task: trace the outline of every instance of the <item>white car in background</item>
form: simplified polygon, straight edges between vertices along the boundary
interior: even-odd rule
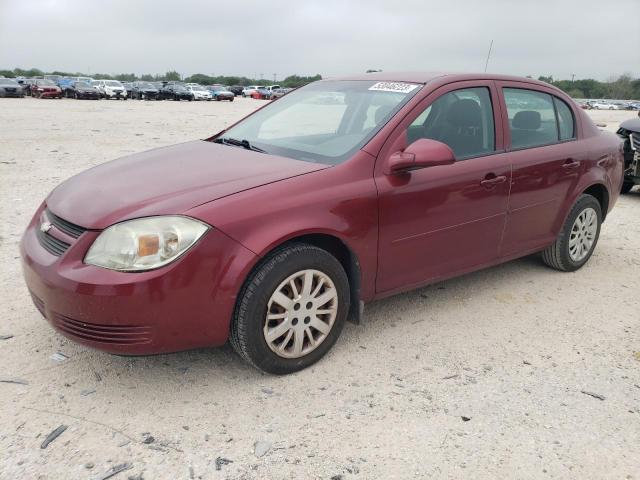
[[[257,90],[261,86],[257,86],[253,85],[255,86],[248,86],[243,89],[242,94],[243,97],[251,96],[251,94]]]
[[[211,92],[201,85],[193,84],[187,84],[186,87],[192,95],[194,100],[204,100],[208,101],[212,100],[212,96]]]
[[[122,83],[116,80],[94,80],[92,84],[100,93],[103,98],[110,99],[120,99],[127,100],[127,92]]]
[[[619,106],[615,104],[602,101],[594,101],[596,102],[591,102],[591,108],[596,109],[620,110]]]

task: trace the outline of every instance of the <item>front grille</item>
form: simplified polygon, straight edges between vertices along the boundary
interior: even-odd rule
[[[631,135],[630,133],[631,146],[633,150],[640,150],[640,133],[632,133]]]
[[[67,221],[59,217],[54,214],[48,209],[46,209],[46,215],[51,224],[55,226],[57,229],[74,238],[77,238],[88,229],[84,228]]]
[[[82,322],[60,314],[54,313],[51,317],[52,324],[60,330],[70,336],[88,341],[119,345],[133,345],[150,343],[152,340],[152,328],[148,326],[118,325],[104,325]]]
[[[70,244],[58,239],[47,233],[42,231],[38,228],[36,231],[38,240],[42,247],[46,249],[50,253],[57,256],[61,256],[70,246]]]

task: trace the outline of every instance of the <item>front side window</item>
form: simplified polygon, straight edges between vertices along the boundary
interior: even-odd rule
[[[446,144],[453,150],[456,159],[461,159],[488,154],[495,151],[495,131],[493,111],[489,89],[485,87],[476,87],[449,92],[439,97],[423,111],[417,117],[407,129],[408,145],[421,138],[426,138],[436,140]]]
[[[336,165],[351,157],[356,150],[362,148],[396,112],[420,90],[421,85],[401,82],[349,81],[322,81],[313,83],[292,92],[257,112],[230,129],[221,137],[247,141],[266,152],[301,160]]]
[[[529,148],[557,143],[560,137],[558,123],[558,118],[556,114],[553,97],[546,93],[524,89],[510,88],[504,88],[504,95],[509,121],[512,149]],[[562,128],[567,138],[572,138],[574,129],[572,113],[569,111],[570,121],[570,125],[565,115]]]

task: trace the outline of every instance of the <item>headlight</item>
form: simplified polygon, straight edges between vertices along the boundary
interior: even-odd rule
[[[210,227],[202,222],[190,218],[179,216],[158,216],[131,220],[116,224],[104,230],[93,243],[84,259],[85,263],[109,269],[121,271],[140,271],[158,268],[175,260],[189,249]]]

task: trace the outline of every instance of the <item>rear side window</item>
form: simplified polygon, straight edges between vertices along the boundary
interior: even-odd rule
[[[575,138],[575,121],[570,107],[563,101],[546,93],[524,89],[510,88],[503,89],[508,114],[511,137],[511,145],[512,149],[528,148],[547,145]]]
[[[563,101],[555,97],[554,98],[554,103],[557,111],[559,131],[559,139],[562,141],[575,138],[575,124],[572,112],[569,106]]]
[[[556,143],[558,139],[558,129],[552,96],[545,93],[522,89],[504,88],[504,94],[509,120],[512,149],[538,146]]]

